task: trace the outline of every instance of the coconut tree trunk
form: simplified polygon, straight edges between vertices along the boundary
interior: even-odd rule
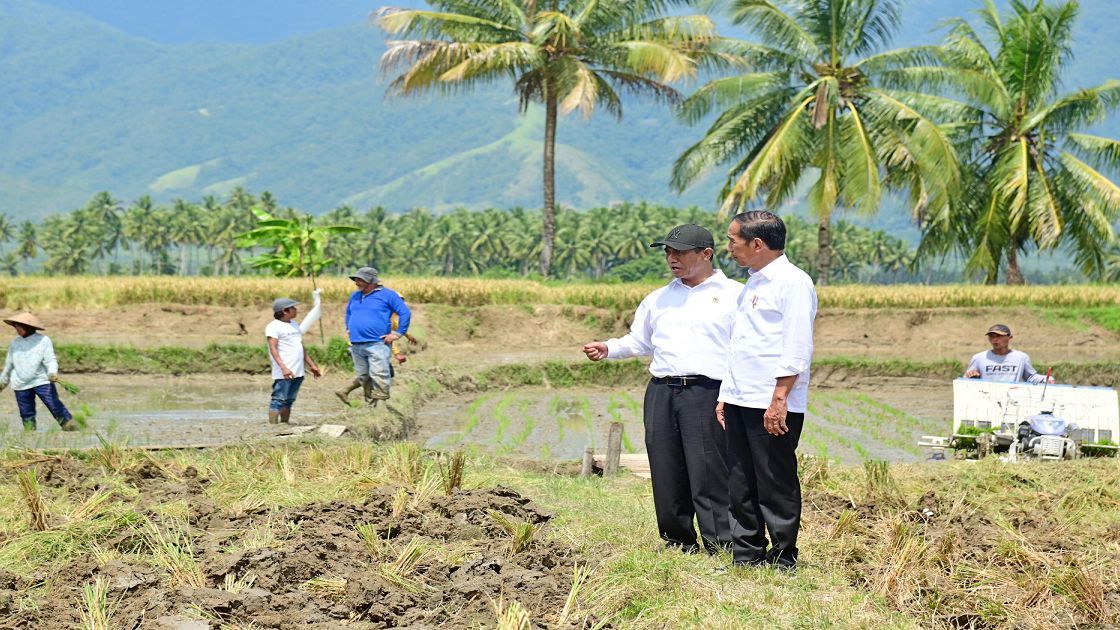
[[[555,193],[555,139],[557,122],[558,104],[552,86],[547,86],[545,98],[546,109],[545,136],[543,160],[543,184],[544,196],[542,242],[540,269],[541,275],[545,278],[549,277],[553,260],[556,226]]]
[[[1006,277],[1007,285],[1025,285],[1025,280],[1019,266],[1017,255],[1017,247],[1011,246],[1008,252],[1008,263]]]
[[[818,228],[818,257],[817,261],[818,275],[815,283],[819,286],[824,286],[828,284],[831,270],[831,244],[830,219],[827,215],[820,218]]]

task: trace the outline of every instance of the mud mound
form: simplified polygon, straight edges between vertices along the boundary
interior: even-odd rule
[[[145,546],[143,533],[130,531],[107,543],[121,554],[103,564],[88,555],[63,568],[55,576],[39,575],[25,579],[0,571],[0,628],[76,627],[81,621],[83,586],[101,580],[107,583],[114,628],[215,628],[223,624],[249,624],[261,628],[410,627],[467,627],[493,624],[496,602],[516,600],[529,610],[536,622],[553,628],[566,601],[576,560],[570,548],[546,539],[542,531],[551,517],[514,491],[500,487],[419,498],[400,488],[377,488],[360,504],[337,502],[277,510],[260,509],[236,515],[217,509],[202,495],[203,483],[191,475],[169,475],[157,466],[142,465],[124,474],[140,490],[142,506],[181,499],[190,502],[187,532],[198,568],[196,580],[173,580]],[[45,579],[48,593],[38,607],[16,607],[15,602]],[[150,515],[152,521],[172,532],[183,523]],[[532,533],[514,544],[518,527]]]

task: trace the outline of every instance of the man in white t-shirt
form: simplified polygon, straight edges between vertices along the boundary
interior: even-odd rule
[[[987,336],[993,350],[978,353],[973,356],[964,374],[965,378],[976,378],[989,381],[1010,383],[1025,382],[1041,384],[1047,382],[1048,377],[1035,371],[1027,354],[1023,352],[1010,349],[1010,342],[1013,337],[1008,325],[997,324],[990,327]],[[1055,382],[1050,377],[1049,382]]]
[[[298,302],[289,298],[278,298],[273,303],[274,320],[266,326],[265,333],[268,345],[273,383],[268,415],[270,424],[289,423],[291,408],[295,401],[304,378],[304,364],[317,379],[321,375],[321,371],[314,361],[305,351],[302,341],[303,330],[294,320],[297,313]]]

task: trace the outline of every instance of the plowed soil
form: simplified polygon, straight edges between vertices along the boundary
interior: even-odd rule
[[[86,555],[55,571],[20,577],[0,569],[0,628],[51,628],[80,627],[83,587],[100,578],[108,580],[112,625],[118,628],[216,628],[224,624],[248,624],[262,628],[310,628],[467,627],[494,624],[496,603],[516,600],[533,613],[534,622],[554,627],[570,590],[576,558],[568,547],[547,539],[548,514],[536,509],[528,499],[509,489],[457,490],[450,495],[438,494],[404,510],[394,509],[396,488],[376,487],[359,503],[334,502],[277,510],[262,507],[234,514],[216,507],[205,495],[207,481],[190,468],[179,478],[168,478],[158,466],[146,464],[126,474],[129,482],[141,492],[136,502],[146,510],[182,499],[191,506],[186,524],[147,514],[157,528],[185,528],[203,577],[201,587],[175,581],[164,568],[151,561],[143,530],[129,529],[101,546],[120,553],[104,564]],[[94,491],[81,481],[93,468],[70,459],[39,465],[42,486],[83,494]],[[429,552],[400,580],[387,570],[413,539]],[[531,523],[541,528],[527,548],[513,553],[510,534],[498,523],[503,518],[514,523]],[[369,524],[380,542],[373,551],[359,535],[355,526]],[[17,601],[31,596],[38,606],[18,606]]]

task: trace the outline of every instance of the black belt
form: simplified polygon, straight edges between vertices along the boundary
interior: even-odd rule
[[[701,375],[688,375],[686,376],[677,376],[655,377],[651,378],[651,382],[657,384],[665,384],[674,387],[687,387],[697,385],[717,384],[721,381]]]

